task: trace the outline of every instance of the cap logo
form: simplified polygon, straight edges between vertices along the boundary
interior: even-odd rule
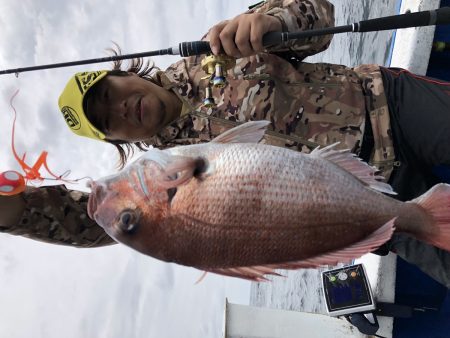
[[[102,71],[96,71],[94,72],[86,72],[80,73],[75,76],[76,82],[82,95],[92,86],[92,82],[94,82],[97,78],[97,77],[103,73]]]
[[[81,123],[79,118],[78,115],[74,109],[68,106],[64,106],[61,110],[61,111],[66,122],[69,127],[73,130],[79,130],[81,127]]]

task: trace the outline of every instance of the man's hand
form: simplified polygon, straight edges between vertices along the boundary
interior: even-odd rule
[[[214,55],[218,55],[221,51],[228,55],[236,58],[250,56],[263,51],[264,47],[262,43],[262,38],[265,33],[275,31],[282,31],[282,26],[280,20],[270,15],[255,13],[250,14],[241,14],[230,20],[226,20],[219,23],[211,28],[207,36],[210,42],[211,49]]]

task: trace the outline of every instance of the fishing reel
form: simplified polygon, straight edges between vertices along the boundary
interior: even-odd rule
[[[235,58],[225,55],[208,55],[202,60],[201,64],[202,68],[207,75],[204,79],[209,79],[208,84],[205,90],[205,97],[203,101],[203,105],[208,108],[215,107],[216,105],[212,92],[213,87],[218,88],[222,88],[227,85],[227,81],[225,75],[227,71],[235,66],[236,62]]]

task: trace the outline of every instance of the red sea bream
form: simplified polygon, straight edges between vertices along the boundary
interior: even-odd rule
[[[115,175],[93,182],[88,208],[89,215],[114,239],[143,253],[164,261],[195,267],[207,271],[259,281],[278,268],[293,269],[345,262],[374,250],[390,238],[394,230],[407,233],[446,250],[450,250],[450,185],[438,184],[422,196],[410,202],[400,202],[386,195],[394,193],[389,185],[382,182],[373,169],[346,150],[335,150],[335,144],[306,154],[283,148],[257,143],[263,136],[268,122],[260,121],[247,123],[232,129],[208,143],[178,147],[164,150],[151,149],[140,158]]]

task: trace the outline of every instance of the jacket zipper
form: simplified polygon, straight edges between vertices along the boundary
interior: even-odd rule
[[[322,145],[297,136],[288,135],[279,133],[274,131],[267,130],[266,133],[267,135],[283,140],[288,140],[300,143],[309,147],[315,148]],[[196,111],[190,113],[199,117],[207,118],[212,121],[220,122],[220,123],[234,127],[235,127],[244,123],[240,123],[212,116]]]

